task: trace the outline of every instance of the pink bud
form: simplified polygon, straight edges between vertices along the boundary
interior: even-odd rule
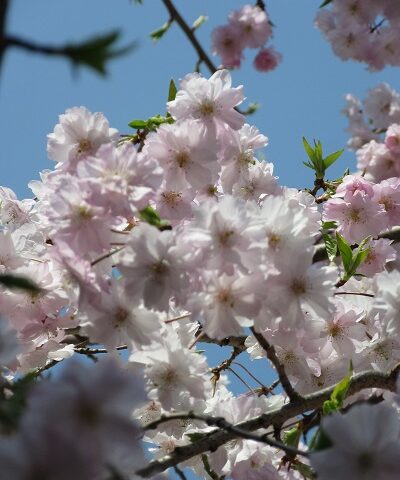
[[[275,69],[282,59],[282,55],[276,51],[273,47],[268,47],[270,48],[265,48],[261,49],[255,58],[253,64],[256,70],[262,72],[267,72]]]

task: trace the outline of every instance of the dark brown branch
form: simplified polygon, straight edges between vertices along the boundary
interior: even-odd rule
[[[198,41],[193,31],[189,25],[188,25],[174,5],[171,0],[162,0],[169,13],[171,18],[178,24],[190,42],[196,51],[200,60],[206,65],[212,74],[218,70],[209,57]]]
[[[157,420],[146,425],[145,430],[151,430],[157,428],[159,425],[169,421],[182,419],[186,420],[190,419],[202,421],[209,426],[214,426],[231,433],[235,435],[235,437],[261,442],[280,449],[290,454],[308,456],[308,453],[284,444],[271,438],[268,434],[257,435],[250,432],[228,422],[222,417],[215,417],[207,415],[196,414],[192,412],[186,413],[177,413],[166,416],[162,416]]]
[[[335,387],[335,385],[306,396],[301,397],[294,401],[252,419],[239,423],[234,427],[250,432],[262,428],[266,428],[272,425],[281,425],[290,419],[309,411],[321,408],[323,402],[329,399]],[[219,429],[213,431],[194,443],[178,447],[170,454],[158,460],[153,461],[146,467],[138,471],[137,474],[147,478],[163,471],[170,467],[180,463],[208,451],[214,451],[219,447],[239,436],[233,432]],[[397,378],[400,368],[400,363],[390,372],[386,374],[381,372],[373,371],[369,371],[354,375],[350,382],[348,394],[350,396],[364,389],[373,388],[378,388],[391,391],[395,391]]]
[[[0,70],[1,68],[3,59],[6,48],[5,44],[4,39],[6,35],[6,29],[7,13],[9,4],[9,0],[0,0]]]
[[[226,346],[230,346],[239,350],[242,352],[246,350],[245,341],[247,337],[246,335],[240,336],[233,336],[225,338],[221,340],[214,339],[207,336],[208,335],[203,335],[199,343],[211,343],[222,347]]]
[[[294,389],[289,380],[287,376],[284,368],[277,356],[274,347],[267,341],[263,335],[255,331],[255,330],[252,326],[251,330],[260,345],[264,350],[268,358],[271,362],[277,372],[281,385],[285,392],[288,396],[291,401],[297,400],[300,396]]]
[[[47,55],[65,55],[65,47],[55,47],[47,45],[41,45],[33,42],[29,40],[13,36],[3,36],[1,47],[3,48],[12,47],[17,47],[21,49],[36,53]]]

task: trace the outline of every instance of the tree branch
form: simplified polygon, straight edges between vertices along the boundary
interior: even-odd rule
[[[212,74],[218,70],[209,57],[198,41],[193,31],[183,18],[174,5],[171,0],[162,0],[169,13],[171,18],[178,24],[190,42],[196,51],[200,60],[205,63],[208,68]]]
[[[278,374],[281,385],[287,395],[292,402],[300,398],[300,395],[295,391],[288,378],[285,371],[284,367],[279,360],[276,354],[274,347],[267,341],[263,335],[255,331],[254,326],[250,329],[260,345],[266,353],[269,360],[270,360]]]
[[[148,478],[167,469],[168,468],[208,451],[214,451],[219,447],[239,436],[235,432],[218,429],[207,434],[202,438],[194,443],[183,446],[176,447],[172,453],[158,460],[153,460],[148,466],[136,472],[138,475]],[[272,425],[281,425],[290,419],[308,411],[320,408],[325,400],[329,399],[335,387],[335,385],[306,396],[301,397],[294,401],[249,420],[236,424],[235,428],[251,432],[261,428],[266,428]],[[381,372],[373,371],[362,372],[353,376],[349,386],[348,395],[354,394],[364,389],[373,388],[378,388],[392,391],[396,391],[396,382],[398,374],[400,370],[400,363],[393,370],[386,374]]]
[[[7,13],[9,4],[9,0],[0,0],[0,70],[1,68],[3,59],[6,48],[4,41],[6,34],[6,27]]]
[[[289,454],[296,455],[308,456],[308,452],[302,451],[284,444],[269,437],[269,434],[256,435],[250,432],[228,422],[222,417],[215,417],[207,415],[196,414],[192,412],[187,413],[178,413],[167,416],[162,416],[157,420],[146,425],[145,429],[149,430],[157,428],[161,424],[173,420],[183,419],[184,420],[192,419],[201,421],[205,423],[209,426],[216,426],[221,429],[231,433],[240,438],[257,441],[258,442],[264,443],[282,450]]]

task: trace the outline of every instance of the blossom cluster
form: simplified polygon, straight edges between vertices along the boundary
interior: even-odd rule
[[[240,67],[241,62],[244,57],[243,52],[246,48],[253,49],[260,49],[255,58],[253,64],[256,70],[263,72],[274,70],[280,62],[283,57],[272,47],[266,47],[266,44],[272,35],[272,25],[264,8],[259,6],[245,5],[241,9],[231,12],[228,19],[228,24],[215,28],[212,34],[212,48],[214,54],[220,56],[222,65],[226,68]]]
[[[40,180],[29,183],[35,199],[19,200],[9,188],[0,188],[0,272],[33,280],[37,289],[1,289],[0,312],[5,319],[0,331],[0,357],[3,370],[11,376],[46,369],[53,362],[90,351],[90,346],[99,345],[117,359],[121,346],[129,352],[126,364],[100,363],[90,370],[76,365],[63,372],[58,380],[42,384],[32,393],[18,433],[0,443],[0,459],[11,449],[18,453],[4,464],[11,470],[28,449],[18,480],[34,475],[52,475],[52,462],[43,470],[43,459],[49,455],[60,465],[76,453],[76,463],[65,467],[65,478],[103,479],[105,468],[132,478],[143,463],[139,438],[143,428],[161,415],[183,410],[223,418],[234,424],[283,406],[287,396],[232,395],[226,375],[211,376],[207,358],[194,344],[206,338],[217,343],[229,337],[247,336],[244,347],[253,359],[265,359],[266,353],[248,329],[260,334],[272,345],[296,392],[305,395],[336,384],[345,376],[351,363],[355,372],[371,369],[387,372],[400,361],[399,299],[400,279],[396,248],[389,240],[376,238],[382,231],[400,224],[400,178],[376,181],[357,175],[345,177],[322,211],[310,193],[281,186],[273,173],[273,165],[257,158],[257,154],[269,141],[236,108],[244,100],[242,87],[232,87],[229,71],[221,69],[207,79],[196,73],[185,76],[174,99],[167,102],[168,121],[149,133],[138,147],[118,135],[103,115],[78,106],[65,112],[48,138],[48,153],[56,168],[42,172]],[[237,439],[208,454],[208,466],[199,454],[183,464],[206,478],[208,470],[237,479],[250,474],[251,478],[300,479],[302,473],[289,468],[282,452],[253,440]],[[335,221],[337,230],[351,243],[358,243],[371,234],[368,256],[354,277],[343,284],[340,261],[314,260],[315,244],[319,242],[323,220]],[[145,440],[152,443],[154,458],[159,458],[211,430],[198,420],[171,421],[145,433]],[[391,126],[387,131],[386,146],[391,149],[398,149],[398,126]],[[70,439],[77,438],[91,446],[89,466],[82,460],[82,443]],[[36,431],[34,449],[31,432]],[[56,418],[61,404],[64,413]]]
[[[381,143],[381,134],[386,132],[390,125],[400,123],[400,94],[397,92],[386,83],[383,83],[368,91],[367,97],[362,101],[350,93],[346,95],[347,104],[343,112],[349,121],[347,130],[351,137],[348,143],[349,148],[355,150],[359,149],[372,140]],[[385,175],[385,165],[382,165],[382,175]],[[392,145],[392,153],[395,153]]]
[[[399,45],[400,31],[400,14],[397,0],[383,0],[378,2],[374,0],[331,0],[328,7],[319,10],[314,23],[330,43],[335,54],[343,60],[354,60],[365,63],[371,71],[381,70],[387,65],[400,66],[400,49]]]

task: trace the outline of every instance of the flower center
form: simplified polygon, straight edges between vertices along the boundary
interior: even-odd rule
[[[114,318],[114,326],[117,327],[125,323],[129,316],[129,315],[128,311],[121,307],[118,307],[118,308],[115,313]]]
[[[168,266],[165,261],[162,260],[158,262],[152,265],[151,264],[151,269],[156,276],[161,276],[167,273],[168,269]]]
[[[222,304],[224,305],[232,308],[234,304],[234,300],[231,293],[228,289],[223,289],[218,292],[217,297],[217,301]]]
[[[268,236],[268,244],[271,248],[275,250],[279,245],[281,241],[281,237],[278,235],[274,233],[270,233]]]
[[[340,337],[343,336],[343,330],[342,326],[337,323],[333,323],[333,324],[329,326],[329,333],[332,338]]]
[[[360,211],[356,209],[350,209],[348,216],[348,218],[352,221],[356,223],[360,221]]]
[[[179,167],[182,168],[186,167],[189,162],[190,158],[187,152],[183,151],[184,152],[180,152],[176,155],[175,160]]]
[[[77,212],[79,218],[83,220],[88,220],[92,218],[92,215],[90,211],[86,206],[82,205],[78,207]]]
[[[167,204],[171,207],[174,207],[179,204],[180,200],[181,200],[182,194],[178,192],[172,191],[168,191],[170,192],[164,192],[163,191],[162,196]]]
[[[200,104],[199,108],[199,112],[201,116],[209,117],[210,116],[214,113],[214,103],[211,101],[207,99]]]
[[[81,139],[79,142],[77,152],[79,154],[87,153],[91,151],[92,147],[91,142],[87,139]]]
[[[232,237],[234,236],[235,232],[234,230],[225,230],[221,232],[220,232],[218,237],[220,245],[225,247],[226,246],[231,246],[233,243],[233,239]]]
[[[303,281],[299,279],[295,279],[292,283],[291,285],[291,289],[294,294],[298,296],[305,294],[307,290],[304,281]]]

